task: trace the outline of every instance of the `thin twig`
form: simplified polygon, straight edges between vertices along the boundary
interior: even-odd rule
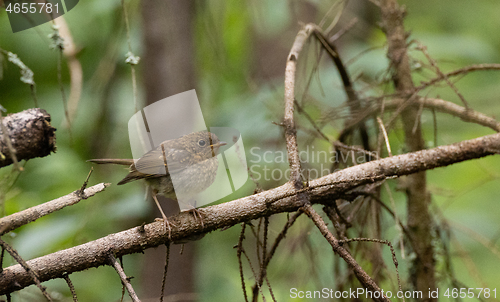
[[[88,184],[88,182],[93,171],[93,165],[90,170],[86,179],[82,185],[82,187],[80,189],[78,194],[80,194],[80,195],[84,193],[85,190]],[[87,198],[83,195],[82,196],[82,198],[86,199]]]
[[[164,272],[162,280],[162,283],[160,297],[160,302],[162,302],[164,297],[164,292],[166,283],[166,279],[167,275],[169,262],[170,248],[170,241],[167,241],[165,245],[166,247],[165,263]]]
[[[417,49],[421,50],[424,55],[435,70],[439,77],[443,79],[447,84],[457,95],[460,99],[464,105],[465,109],[470,107],[469,105],[463,96],[458,90],[456,87],[449,79],[440,69],[437,65],[435,60],[430,56],[427,50],[427,47],[419,43]]]
[[[248,302],[248,297],[247,295],[245,283],[243,269],[243,265],[241,259],[241,255],[243,251],[243,241],[245,237],[244,235],[246,226],[246,222],[242,222],[242,229],[240,234],[238,243],[237,248],[237,255],[239,266],[240,277],[241,281],[243,294],[244,294],[245,302]]]
[[[475,123],[492,129],[497,132],[500,132],[500,122],[491,117],[470,108],[468,109],[464,107],[445,100],[434,98],[428,98],[418,97],[418,99],[414,102],[423,103],[424,108],[431,109],[457,117],[466,122]],[[368,108],[356,117],[348,127],[354,127],[358,123],[379,111],[382,103],[385,111],[396,109],[397,113],[395,115],[400,114],[402,109],[404,109],[408,104],[409,99],[405,100],[400,98],[395,98],[391,100],[377,103],[372,101],[372,106]],[[386,129],[395,119],[394,115],[386,125]]]
[[[376,118],[380,128],[383,135],[384,140],[386,144],[386,146],[389,156],[392,156],[392,153],[388,137],[386,130],[382,121],[380,118],[381,117],[376,116],[378,117]]]
[[[357,241],[366,242],[372,242],[384,244],[388,246],[389,246],[391,252],[393,263],[395,266],[398,284],[399,291],[402,292],[402,288],[398,267],[398,263],[395,252],[393,246],[390,241],[377,239],[363,238],[352,238],[348,239],[342,240],[337,241],[341,244]],[[404,297],[403,296],[403,301],[405,301]]]
[[[427,87],[431,86],[439,82],[454,76],[469,74],[470,72],[479,71],[500,70],[500,64],[490,63],[492,64],[479,64],[467,66],[463,68],[458,69],[439,76],[438,77],[428,81],[422,81],[420,86],[416,88],[420,90]]]
[[[65,274],[63,277],[67,284],[70,289],[72,296],[74,302],[78,302],[78,300],[77,296],[76,291],[73,284],[72,283],[69,277],[69,274]]]
[[[248,262],[250,268],[255,279],[257,276],[256,272],[253,267],[251,263],[251,261],[247,254],[245,250],[244,249],[240,252],[244,255]],[[255,285],[258,289],[262,296],[264,302],[266,301],[264,294],[261,287],[257,282]],[[252,299],[252,301],[254,301],[255,302],[256,300],[257,295],[254,295]]]
[[[436,114],[435,109],[431,109],[431,110],[433,117],[433,131],[434,129],[433,135],[434,133],[433,137],[434,147],[438,146],[438,131],[437,122],[437,118]]]
[[[69,120],[73,120],[76,114],[82,91],[83,73],[81,64],[77,56],[78,54],[78,50],[74,42],[69,28],[63,15],[53,20],[53,21],[59,29],[60,36],[64,39],[64,48],[62,52],[66,59],[70,77],[70,91],[67,105],[68,109],[68,114]]]
[[[140,300],[134,290],[130,282],[123,269],[115,257],[114,257],[110,252],[109,257],[110,264],[114,267],[118,274],[122,282],[125,286],[133,302],[140,302]]]
[[[310,204],[305,204],[301,209],[314,223],[328,242],[332,247],[334,252],[340,256],[348,265],[362,285],[367,289],[373,292],[379,292],[380,294],[379,298],[374,298],[375,301],[390,301],[386,295],[382,295],[382,291],[380,288],[373,280],[361,267],[351,255],[347,250],[340,245],[338,240],[332,235],[325,223],[319,214],[314,210]]]
[[[313,127],[318,133],[321,137],[323,137],[326,141],[330,142],[330,140],[321,130],[317,125],[310,115],[301,107],[299,103],[295,100],[294,102],[297,107],[299,113],[304,115],[309,122],[310,122]]]
[[[312,25],[314,29],[314,36],[326,51],[334,63],[338,71],[342,81],[344,89],[348,99],[347,103],[352,114],[358,112],[363,111],[362,107],[356,92],[354,90],[350,76],[343,62],[340,57],[334,44],[328,40],[319,27]],[[369,139],[366,126],[363,120],[358,125],[361,140],[364,150],[370,151]],[[343,131],[341,137],[338,139],[342,142],[345,142],[345,136],[350,133]],[[350,124],[350,120],[346,120],[346,124]]]
[[[49,36],[53,41],[52,48],[58,50],[57,63],[57,77],[59,86],[61,93],[64,111],[65,116],[68,126],[68,131],[71,141],[72,139],[72,122],[69,113],[67,101],[63,83],[62,78],[62,64],[64,47],[65,47],[63,39],[59,33],[59,25],[52,25],[53,33]]]
[[[45,298],[49,301],[53,301],[52,300],[51,296],[47,293],[46,288],[45,286],[41,285],[41,282],[38,276],[35,271],[33,271],[23,258],[18,254],[19,253],[4,241],[0,238],[0,244],[2,247],[2,249],[6,250],[23,268],[29,275],[36,285],[40,290]]]
[[[121,0],[122,8],[126,26],[127,39],[128,47],[128,52],[126,55],[126,60],[125,62],[131,66],[132,85],[133,91],[134,100],[135,112],[138,112],[138,95],[136,77],[135,70],[135,66],[140,62],[140,57],[134,55],[131,44],[130,29],[129,21],[126,6],[124,0]]]
[[[336,141],[332,144],[336,147],[347,150],[359,152],[374,158],[375,159],[379,159],[379,155],[375,152],[365,150],[354,146],[350,146],[338,141]],[[372,160],[370,157],[370,161]]]
[[[392,211],[392,213],[391,213],[394,218],[396,226],[397,231],[398,229],[401,254],[402,259],[405,259],[405,250],[403,233],[407,231],[405,227],[401,222],[397,213],[397,211],[395,201],[393,197],[392,192],[387,182],[384,182],[384,188],[386,189],[389,199],[391,203]],[[379,201],[381,205],[385,206],[385,205],[382,201],[377,198],[377,201]],[[391,212],[390,209],[389,212]]]
[[[333,43],[339,39],[352,28],[357,24],[359,20],[358,19],[357,17],[354,17],[349,23],[342,28],[336,33],[330,37],[328,41],[331,43]],[[326,31],[327,33],[329,32],[327,31]]]

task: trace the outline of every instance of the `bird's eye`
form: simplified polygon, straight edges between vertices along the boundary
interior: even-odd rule
[[[200,147],[204,147],[206,144],[205,140],[200,140],[199,139],[198,144]]]

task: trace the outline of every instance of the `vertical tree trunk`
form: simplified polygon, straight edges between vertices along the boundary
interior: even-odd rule
[[[415,289],[423,292],[424,301],[435,301],[428,297],[428,291],[436,288],[434,259],[432,244],[432,218],[429,211],[429,199],[426,187],[426,172],[421,172],[407,176],[406,182],[407,210],[408,218],[407,222],[411,243],[417,256],[412,264],[411,273],[412,282]],[[382,0],[381,4],[383,25],[388,39],[388,54],[394,73],[394,84],[397,92],[403,97],[409,98],[415,89],[411,75],[411,70],[407,50],[407,34],[404,29],[403,21],[404,15],[404,10],[400,8],[396,0]],[[419,151],[425,148],[421,130],[418,104],[414,103],[407,107],[401,114],[403,120],[405,136],[405,142],[409,152]]]
[[[194,2],[182,0],[149,0],[141,2],[142,10],[144,41],[144,53],[141,66],[147,101],[147,105],[168,97],[195,88],[193,39],[192,28],[194,12]],[[176,301],[193,301],[194,281],[193,266],[194,258],[194,243],[187,243],[181,256],[180,254],[180,245],[171,245],[170,259],[165,292],[165,296],[176,295]],[[159,297],[165,260],[165,247],[145,251],[143,281],[144,297]],[[179,209],[177,203],[170,201],[165,203],[163,198],[162,206],[168,216],[178,213]],[[154,218],[161,216],[155,206]]]

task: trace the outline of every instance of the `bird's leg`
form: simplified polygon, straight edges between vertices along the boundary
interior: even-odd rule
[[[156,195],[158,194],[154,190],[152,196],[162,216],[163,220],[165,224],[164,224],[167,229],[168,229],[168,234],[170,240],[171,238],[171,227],[169,222],[166,216],[163,211],[159,202]]]

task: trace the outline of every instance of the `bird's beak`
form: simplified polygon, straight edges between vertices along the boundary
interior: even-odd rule
[[[227,143],[223,141],[220,141],[220,142],[216,144],[212,144],[211,147],[218,147],[222,146],[227,145]]]

